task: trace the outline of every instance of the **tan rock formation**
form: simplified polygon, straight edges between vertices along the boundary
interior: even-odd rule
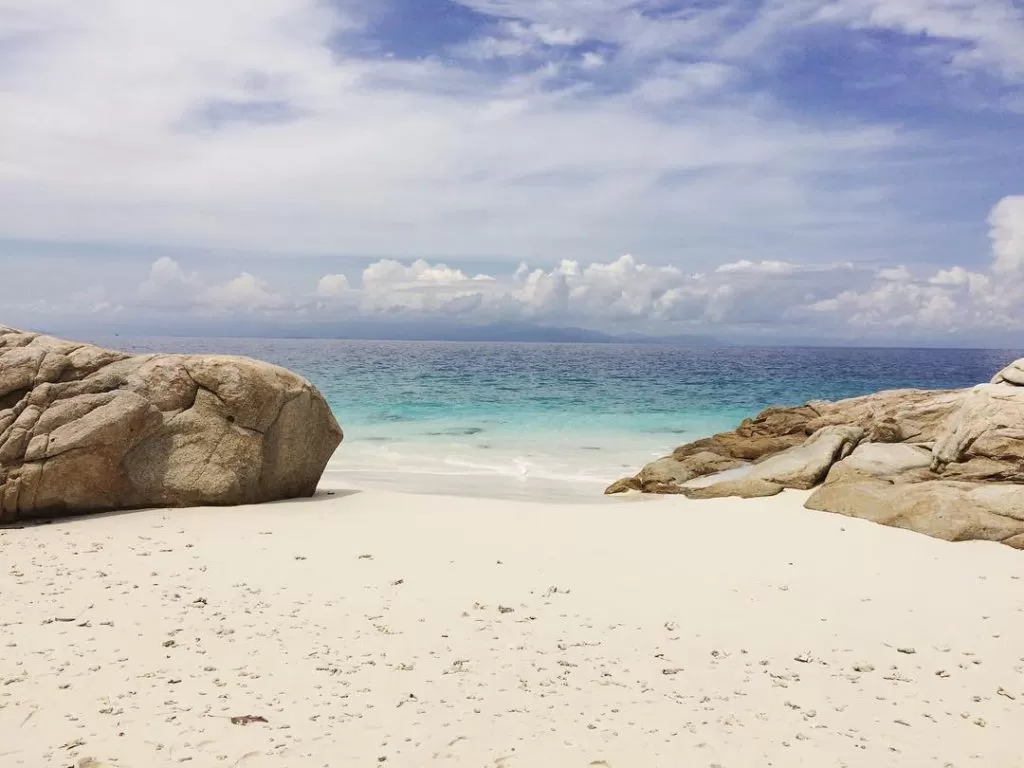
[[[808,508],[862,518],[886,525],[908,529],[949,541],[981,540],[996,541],[1024,550],[1024,487],[1007,483],[980,484],[934,480],[916,483],[895,484],[879,480],[863,479],[850,482],[829,483],[816,490],[804,505]]]
[[[896,443],[861,443],[850,456],[834,464],[829,471],[825,483],[832,484],[854,480],[877,479],[893,482],[910,482],[936,478],[929,470],[932,460],[932,452],[918,445]]]
[[[311,495],[327,462],[343,435],[324,399],[311,384],[287,370],[255,360],[228,356],[133,355],[0,327],[0,521],[107,510],[159,506],[232,505]]]
[[[778,495],[783,489],[782,485],[757,477],[742,477],[728,480],[724,480],[702,487],[682,487],[678,492],[692,499],[706,499],[732,497],[747,498],[757,498]]]
[[[1019,360],[995,375],[991,383],[960,391],[896,390],[835,402],[815,401],[793,408],[771,408],[733,430],[677,448],[672,456],[647,466],[634,478],[626,478],[609,487],[608,494],[630,489],[662,493],[681,493],[691,498],[770,495],[786,487],[808,489],[824,482],[808,499],[808,508],[868,519],[950,540],[985,539],[1024,548],[1024,360]],[[755,461],[747,474],[698,488],[685,485],[695,478],[719,471],[708,456]],[[647,477],[657,477],[658,482],[643,482]],[[703,467],[710,471],[693,475]],[[688,471],[673,471],[678,465]]]
[[[864,431],[858,427],[828,426],[820,429],[798,446],[794,446],[767,458],[755,465],[742,478],[733,478],[698,489],[684,489],[683,493],[691,498],[714,498],[734,495],[744,497],[772,495],[771,488],[776,493],[785,488],[809,489],[820,483],[834,463],[850,454],[864,435]]]
[[[802,446],[809,437],[824,427],[839,426],[860,428],[864,433],[863,440],[871,442],[894,443],[904,442],[932,446],[945,422],[967,397],[968,391],[952,390],[908,390],[887,391],[865,396],[837,401],[813,401],[804,405],[786,408],[770,407],[754,418],[744,420],[736,430],[701,439],[679,447],[670,456],[647,465],[633,478],[625,478],[609,487],[609,493],[631,490],[658,493],[677,493],[673,487],[698,477],[742,465],[744,461],[762,462],[788,449]],[[734,466],[712,465],[707,454],[737,461]],[[670,464],[671,459],[684,466]]]
[[[679,458],[672,456],[663,458],[649,464],[642,469],[636,480],[636,489],[649,493],[667,492],[672,493],[673,489],[694,478],[742,467],[747,462],[706,451],[699,451]]]
[[[1024,482],[1024,388],[1010,383],[1004,378],[1000,383],[981,385],[971,391],[954,417],[948,420],[934,447],[932,469],[946,477],[967,480],[997,480]],[[1011,365],[1013,375],[1020,370]],[[1002,371],[996,378],[1003,377]]]

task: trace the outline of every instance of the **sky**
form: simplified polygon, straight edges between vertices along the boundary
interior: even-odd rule
[[[540,325],[665,336],[695,334],[748,343],[823,342],[1024,346],[1024,0],[218,0],[0,0],[0,324],[45,329],[287,334],[384,324]]]

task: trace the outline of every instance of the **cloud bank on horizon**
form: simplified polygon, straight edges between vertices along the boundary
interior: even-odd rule
[[[322,323],[360,317],[445,318],[468,322],[524,321],[666,335],[699,332],[782,340],[811,328],[823,338],[1010,338],[1024,326],[1024,10],[1012,0],[559,0],[249,0],[245,2],[0,0],[0,264],[8,289],[0,291],[0,320],[10,323],[94,322],[129,326],[143,320],[261,318],[270,324]]]

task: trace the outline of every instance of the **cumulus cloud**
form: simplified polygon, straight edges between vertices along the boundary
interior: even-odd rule
[[[322,298],[336,298],[347,295],[350,289],[348,278],[343,274],[328,274],[319,279],[315,292],[316,296]]]
[[[878,277],[883,280],[897,282],[905,282],[912,279],[912,275],[905,265],[901,265],[897,267],[878,270]]]
[[[250,312],[280,306],[284,300],[269,291],[266,282],[245,271],[223,284],[205,285],[198,272],[186,272],[176,260],[162,256],[151,265],[148,277],[139,285],[136,292],[140,307],[179,309],[194,309],[204,311]]]
[[[444,264],[431,265],[421,258],[407,266],[395,260],[382,260],[366,268],[362,276],[364,286],[372,286],[380,284],[393,285],[402,285],[410,283],[429,283],[441,285],[464,282],[470,279],[460,270],[451,268]]]
[[[801,269],[800,265],[789,262],[774,260],[764,260],[756,262],[748,260],[742,260],[735,262],[728,263],[718,266],[715,271],[719,273],[742,273],[765,274],[784,274],[796,272]]]
[[[562,259],[550,266],[519,265],[480,273],[461,264],[425,259],[382,259],[345,271],[296,274],[297,262],[282,263],[265,257],[247,264],[231,278],[225,264],[212,273],[213,261],[196,268],[169,257],[157,258],[128,292],[112,284],[76,288],[53,305],[19,291],[19,304],[7,304],[4,312],[90,316],[119,316],[127,323],[155,312],[166,318],[253,317],[326,324],[386,317],[389,322],[417,323],[437,318],[474,324],[525,322],[555,326],[569,325],[616,333],[637,333],[663,336],[698,333],[750,341],[794,338],[869,340],[970,339],[972,343],[1024,330],[1024,264],[1018,251],[1024,229],[1017,196],[998,201],[989,216],[991,245],[988,268],[906,266],[902,264],[870,266],[844,261],[810,264],[778,259],[732,259],[705,271],[687,271],[669,263],[655,264],[629,254],[607,260]]]
[[[251,311],[275,306],[280,303],[280,299],[268,291],[266,282],[244,271],[242,274],[223,285],[210,288],[206,295],[207,301],[214,306],[231,310]]]
[[[972,294],[984,294],[988,289],[991,283],[990,278],[983,274],[970,271],[960,266],[956,266],[948,269],[941,269],[928,279],[929,284],[944,286],[966,286]]]
[[[867,339],[897,334],[908,340],[946,334],[1002,333],[1024,327],[1024,263],[1015,258],[1024,229],[1016,198],[1007,198],[992,208],[990,269],[980,271],[958,266],[911,270],[905,265],[870,267],[844,261],[814,264],[768,259],[727,261],[707,271],[691,272],[670,264],[652,264],[628,254],[606,261],[561,260],[547,268],[522,263],[514,269],[478,273],[443,261],[380,259],[354,272],[331,271],[288,289],[249,269],[230,279],[215,280],[166,256],[155,260],[128,302],[113,289],[96,289],[69,302],[80,313],[118,311],[128,318],[155,309],[197,315],[256,315],[329,322],[385,316],[412,323],[431,316],[475,323],[527,322],[649,334],[708,333],[755,339],[802,335]]]
[[[1024,276],[1024,195],[1004,197],[994,208],[989,216],[990,234],[993,245],[994,261],[991,269],[997,274],[1018,277]]]
[[[151,265],[148,278],[138,287],[138,295],[143,301],[159,305],[172,305],[189,304],[201,293],[202,289],[197,272],[186,273],[176,260],[162,256]]]
[[[372,264],[362,271],[361,309],[366,313],[385,312],[394,313],[417,312],[452,314],[463,314],[471,312],[483,306],[486,297],[501,294],[494,277],[482,274],[471,277],[462,271],[442,263],[432,264],[420,258],[407,265],[395,260],[385,259]]]
[[[815,302],[806,308],[813,313],[832,315],[835,322],[854,327],[874,329],[899,328],[913,334],[943,331],[952,333],[974,331],[1004,332],[1024,328],[1024,196],[1011,196],[1002,199],[994,206],[989,217],[992,257],[988,274],[957,266],[941,269],[917,282],[904,266],[877,270],[877,281],[864,291],[846,290],[834,297]]]

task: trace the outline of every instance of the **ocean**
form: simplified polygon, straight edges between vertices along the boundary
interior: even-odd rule
[[[730,428],[767,406],[797,404],[813,399],[838,399],[895,387],[954,388],[983,383],[1008,362],[1024,356],[1023,350],[800,348],[703,348],[602,344],[545,344],[210,338],[131,338],[125,336],[90,340],[130,352],[222,353],[251,356],[289,368],[311,380],[324,394],[345,431],[345,439],[324,473],[327,479],[353,488],[492,497],[582,501],[598,499],[606,485],[686,442]]]

